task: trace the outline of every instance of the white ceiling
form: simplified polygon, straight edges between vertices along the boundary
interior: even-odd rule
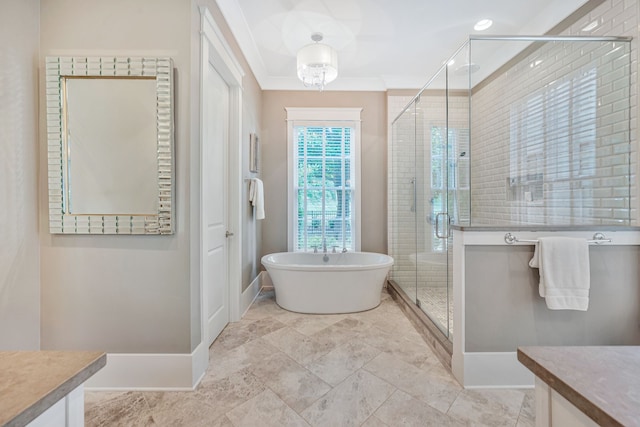
[[[316,31],[324,34],[324,42],[338,50],[339,76],[324,90],[378,90],[412,88],[420,88],[471,34],[520,35],[542,35],[583,4],[585,0],[216,0],[262,89],[267,90],[301,90],[305,89],[296,76],[296,51],[311,42],[310,35]],[[495,22],[490,29],[481,33],[473,31],[473,25],[482,18],[490,18]]]

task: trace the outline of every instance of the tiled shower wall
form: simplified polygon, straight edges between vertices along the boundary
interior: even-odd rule
[[[413,198],[411,181],[414,177],[415,139],[414,131],[415,127],[414,116],[409,112],[399,118],[395,125],[390,125],[388,139],[393,142],[388,145],[388,193],[389,206],[388,231],[389,253],[394,259],[391,276],[401,286],[408,296],[415,297],[416,268],[412,267],[409,255],[416,252],[415,221],[415,212],[410,211]],[[387,105],[388,123],[392,123],[395,118],[410,101],[413,96],[389,96]]]
[[[631,75],[626,71],[629,57],[620,55],[627,47],[614,51],[619,46],[608,43],[566,42],[546,44],[483,87],[473,93],[471,111],[472,116],[471,179],[472,190],[471,225],[540,224],[566,225],[581,224],[625,224],[636,219],[636,185],[637,69],[638,1],[608,0],[563,33],[567,35],[634,36],[631,47]],[[566,111],[566,100],[553,112],[547,103],[564,95],[562,87],[573,104],[580,98],[583,104],[574,107],[571,112]],[[592,108],[597,120],[590,125],[585,107]],[[580,30],[593,21],[599,25],[589,33]],[[532,118],[522,119],[527,111],[537,111]],[[549,130],[571,128],[569,133]],[[624,99],[630,88],[630,104]],[[472,53],[474,43],[492,43],[487,41],[472,41]],[[544,103],[545,113],[539,111]]]
[[[432,93],[424,93],[418,102],[412,105],[390,129],[389,137],[392,142],[388,155],[390,165],[388,178],[390,219],[388,227],[389,232],[390,252],[395,260],[392,276],[410,296],[414,296],[416,286],[447,287],[446,254],[438,250],[439,246],[433,236],[432,226],[435,220],[432,214],[431,132],[433,127],[444,128],[446,119],[445,98],[443,91]],[[449,97],[449,125],[458,128],[468,127],[468,97],[463,94]],[[390,124],[413,97],[410,96],[388,96],[388,115]],[[469,151],[468,140],[462,138],[453,149],[449,157],[455,161],[460,153]],[[412,180],[415,180],[416,197],[414,201]]]

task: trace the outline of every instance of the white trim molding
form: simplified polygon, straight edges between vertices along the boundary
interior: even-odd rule
[[[256,277],[242,294],[242,298],[240,310],[243,315],[245,314],[257,297],[261,290],[263,285],[262,280],[264,271],[259,273]]]
[[[361,173],[361,116],[362,108],[318,108],[286,107],[287,119],[287,146],[288,168],[287,172],[288,180],[288,207],[287,211],[288,225],[288,251],[294,251],[294,232],[296,219],[293,214],[295,207],[295,182],[294,173],[295,163],[293,129],[295,125],[333,126],[341,122],[347,123],[354,126],[353,145],[351,151],[353,158],[353,174],[356,184],[352,186],[353,196],[352,206],[354,250],[360,252],[361,238],[361,194],[362,190]]]
[[[90,390],[184,390],[194,390],[201,380],[208,364],[208,348],[202,343],[190,354],[121,354],[113,353],[107,354],[107,362],[106,366],[85,382],[85,389]]]
[[[531,388],[534,384],[534,375],[518,361],[516,352],[480,352],[468,353],[463,353],[464,367],[464,380],[463,384],[465,388]]]

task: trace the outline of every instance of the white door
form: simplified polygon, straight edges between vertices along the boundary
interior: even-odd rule
[[[201,169],[202,173],[202,215],[204,228],[203,233],[203,292],[207,331],[204,331],[209,347],[229,321],[229,298],[227,250],[227,165],[229,130],[229,87],[211,64],[209,64],[203,96],[204,114]]]

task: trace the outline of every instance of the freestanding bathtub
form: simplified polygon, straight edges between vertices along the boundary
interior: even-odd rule
[[[380,303],[381,291],[388,272],[393,263],[393,258],[383,254],[363,252],[329,253],[284,252],[265,255],[261,260],[273,282],[277,304],[286,310],[303,313],[328,314],[357,312],[376,308]]]

